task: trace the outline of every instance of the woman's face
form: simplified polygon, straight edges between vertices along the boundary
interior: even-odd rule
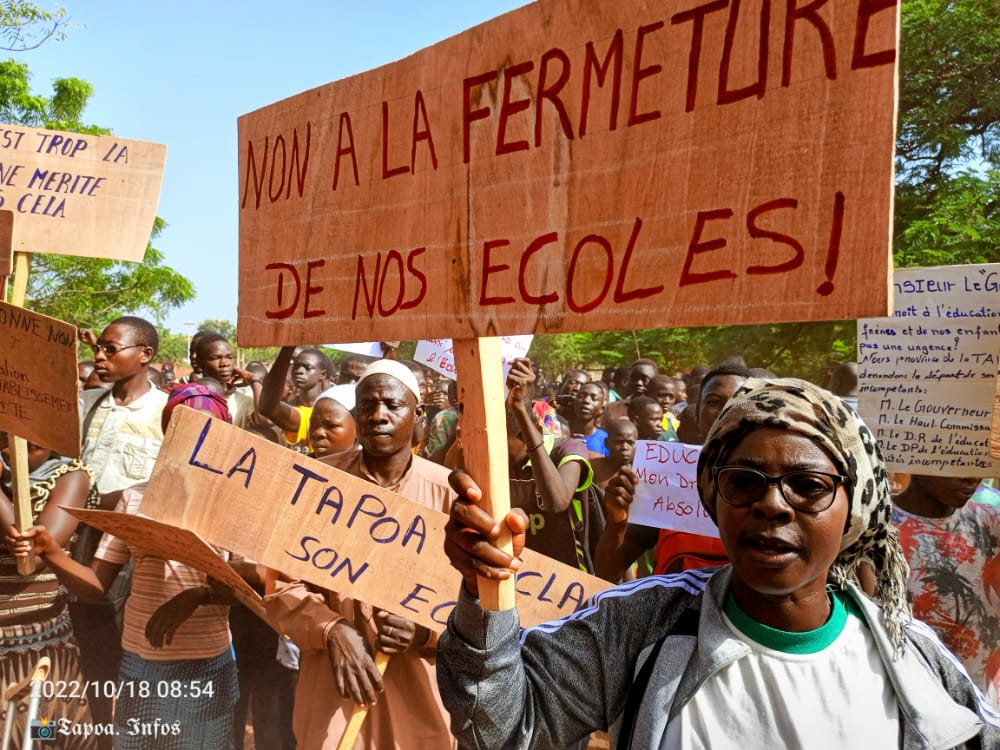
[[[849,499],[845,488],[838,484],[831,507],[818,513],[797,511],[785,501],[777,483],[768,486],[763,496],[751,506],[742,508],[732,507],[716,494],[714,507],[721,538],[733,565],[732,591],[738,603],[750,614],[768,600],[775,601],[813,596],[826,607],[825,588],[829,569],[838,555],[849,511]],[[772,476],[805,469],[835,474],[840,472],[826,451],[808,437],[778,428],[759,428],[743,439],[725,460],[724,465],[751,467]]]

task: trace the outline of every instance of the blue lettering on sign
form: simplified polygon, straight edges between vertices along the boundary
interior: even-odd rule
[[[347,577],[352,584],[356,583],[363,573],[370,567],[366,561],[356,569],[353,562],[346,555],[341,558],[338,552],[330,547],[318,547],[321,541],[313,536],[303,536],[300,541],[301,553],[295,554],[286,550],[286,554],[296,560],[309,563],[318,570],[330,571],[330,577],[336,578],[341,572],[346,570]]]

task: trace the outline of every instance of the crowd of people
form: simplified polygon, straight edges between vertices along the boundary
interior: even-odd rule
[[[875,439],[856,413],[856,369],[844,362],[820,385],[749,367],[740,357],[666,374],[649,358],[601,371],[578,369],[547,379],[526,357],[510,363],[506,409],[511,514],[502,522],[522,545],[617,585],[559,623],[520,630],[516,612],[484,612],[478,605],[478,576],[501,579],[517,573],[518,560],[493,545],[502,526],[480,509],[475,466],[465,465],[456,383],[415,362],[398,360],[399,342],[385,342],[382,358],[346,354],[337,362],[317,347],[283,347],[273,363],[238,363],[227,338],[204,330],[191,337],[191,375],[178,380],[172,366],[156,365],[157,329],[142,318],[125,316],[96,333],[81,332],[94,357],[80,364],[81,459],[29,445],[32,526],[15,527],[6,435],[0,502],[0,670],[4,687],[22,681],[46,655],[53,666],[37,715],[56,728],[55,748],[243,748],[248,724],[258,749],[337,748],[356,710],[367,709],[354,748],[584,747],[607,731],[623,747],[912,747],[998,747],[1000,735],[1000,494],[976,478],[888,475]],[[217,553],[263,596],[266,623],[249,612],[217,580],[78,523],[62,507],[138,512],[172,413],[179,404],[195,408],[449,515],[444,547],[462,580],[457,605],[445,633],[219,549]],[[629,522],[639,476],[632,468],[638,440],[700,444],[697,491],[720,536],[704,537]],[[30,727],[1,710],[13,720],[16,744]],[[35,573],[18,574],[18,560],[31,560]]]

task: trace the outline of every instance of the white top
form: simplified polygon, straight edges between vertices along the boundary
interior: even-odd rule
[[[113,395],[107,389],[93,389],[82,391],[80,396],[81,420],[85,421],[93,408],[93,415],[82,438],[82,461],[92,469],[98,491],[102,494],[121,490],[149,479],[163,438],[161,415],[169,396],[151,385],[149,391],[128,405],[116,405]]]
[[[706,750],[796,748],[841,750],[845,748],[898,748],[901,728],[897,699],[870,633],[861,618],[849,614],[838,637],[829,645],[815,653],[796,654],[765,647],[741,632],[728,617],[723,618],[736,637],[750,646],[752,652],[711,676],[669,725],[660,749]]]

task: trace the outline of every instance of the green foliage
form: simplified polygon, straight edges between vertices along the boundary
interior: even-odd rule
[[[123,314],[145,315],[159,322],[171,310],[194,297],[194,287],[188,279],[162,264],[163,254],[149,243],[142,263],[46,254],[32,255],[32,267],[29,275],[25,306],[38,312],[84,327],[100,330],[115,318]],[[157,218],[153,234],[154,239],[165,225]]]
[[[902,6],[900,58],[900,119],[897,146],[897,183],[894,254],[896,266],[917,266],[998,261],[1000,227],[1000,50],[1000,3],[996,0],[908,0]]]
[[[184,334],[178,334],[172,333],[165,328],[158,327],[159,345],[158,352],[154,360],[156,364],[167,362],[188,364],[188,336]]]
[[[35,49],[49,39],[60,40],[65,37],[65,30],[69,23],[65,8],[58,7],[52,11],[46,11],[37,4],[26,0],[1,0],[0,5],[0,49],[17,52]]]
[[[778,325],[659,329],[537,336],[533,341],[530,354],[547,378],[553,379],[570,369],[580,367],[591,370],[628,365],[639,357],[653,360],[664,373],[682,373],[699,364],[713,366],[730,356],[742,356],[748,366],[768,369],[780,376],[796,376],[824,385],[834,364],[855,358],[855,320]]]

